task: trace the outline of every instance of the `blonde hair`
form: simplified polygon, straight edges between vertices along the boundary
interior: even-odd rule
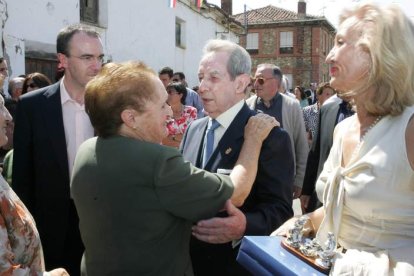
[[[364,102],[364,106],[370,114],[379,115],[397,115],[401,114],[405,107],[414,104],[414,27],[413,23],[401,10],[398,6],[392,5],[386,8],[382,8],[377,5],[371,4],[363,4],[352,10],[346,10],[341,14],[339,22],[340,24],[350,17],[354,17],[359,21],[353,26],[360,35],[357,44],[363,51],[369,53],[371,64],[368,72],[367,81],[364,85],[344,94],[352,96],[368,88],[373,87],[376,92],[369,101]]]

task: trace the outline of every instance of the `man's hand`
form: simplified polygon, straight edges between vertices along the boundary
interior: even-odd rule
[[[225,209],[228,213],[228,217],[224,218],[219,218],[217,217],[206,220],[199,221],[196,225],[192,227],[192,234],[198,239],[205,242],[216,244],[224,243],[229,242],[233,240],[239,239],[243,237],[246,227],[246,218],[244,214],[237,208],[228,199],[225,205]]]
[[[250,117],[250,118],[245,128],[245,130],[244,135],[245,139],[254,139],[252,138],[258,139],[258,141],[262,142],[266,139],[270,132],[274,127],[280,126],[280,124],[274,117],[267,115],[263,113],[259,113],[254,116]]]

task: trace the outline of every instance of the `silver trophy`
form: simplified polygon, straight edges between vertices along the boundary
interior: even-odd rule
[[[336,246],[336,240],[334,235],[332,232],[328,232],[327,240],[322,246],[320,242],[317,238],[304,238],[304,234],[309,229],[304,229],[305,225],[309,219],[309,218],[306,214],[295,221],[293,227],[288,230],[288,236],[285,241],[288,246],[296,250],[290,252],[300,251],[301,254],[309,258],[308,260],[304,260],[309,263],[309,264],[319,269],[323,269],[325,272],[329,272],[329,270],[332,265],[335,254]]]
[[[299,249],[302,253],[303,254],[308,257],[314,258],[318,257],[318,252],[324,251],[323,250],[317,239],[306,239],[305,243],[302,244]]]
[[[332,232],[328,232],[328,238],[324,245],[324,248],[316,254],[320,257],[319,258],[315,260],[317,264],[327,269],[331,267],[333,258],[335,255],[336,244],[334,235]]]
[[[299,219],[295,221],[294,226],[294,227],[288,230],[288,237],[286,241],[290,246],[296,248],[300,248],[301,244],[303,243],[302,238],[303,238],[303,234],[304,226],[309,219],[309,217],[305,215],[299,218]]]

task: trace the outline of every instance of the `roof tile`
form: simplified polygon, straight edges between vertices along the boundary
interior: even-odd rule
[[[247,19],[249,25],[254,24],[266,24],[283,21],[302,21],[318,19],[322,19],[324,17],[320,17],[307,15],[303,18],[299,18],[298,13],[281,8],[270,5],[262,8],[247,11]],[[245,16],[244,13],[241,13],[231,16],[236,20],[243,24],[244,24],[244,20]]]

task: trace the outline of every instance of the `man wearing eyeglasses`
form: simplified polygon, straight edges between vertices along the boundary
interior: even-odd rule
[[[246,101],[250,108],[254,110],[260,110],[264,113],[275,117],[277,121],[281,123],[281,127],[287,131],[290,137],[295,163],[295,177],[293,191],[294,200],[300,196],[305,174],[306,164],[309,148],[307,140],[303,114],[298,101],[280,92],[283,75],[279,67],[272,64],[259,64],[255,73],[254,88],[257,93]]]
[[[80,25],[71,25],[61,30],[57,37],[57,57],[64,70],[64,76],[60,81],[52,85],[21,96],[18,104],[16,116],[14,142],[13,188],[28,208],[35,219],[42,242],[47,270],[53,267],[63,267],[72,275],[79,275],[81,259],[84,250],[79,231],[77,213],[70,195],[70,177],[77,149],[82,142],[94,136],[94,131],[84,107],[85,85],[101,70],[103,58],[103,46],[99,35],[94,29]]]

